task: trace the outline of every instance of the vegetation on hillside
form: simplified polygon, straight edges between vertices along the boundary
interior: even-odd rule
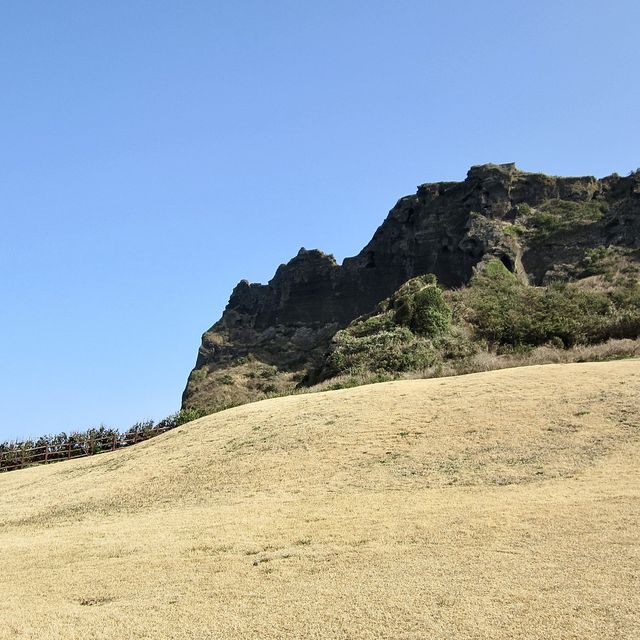
[[[606,290],[592,283],[588,286],[578,286],[574,283],[553,283],[543,287],[528,286],[523,284],[497,260],[492,260],[472,280],[469,287],[455,294],[460,304],[464,318],[470,324],[475,338],[486,340],[490,348],[518,347],[527,348],[549,343],[561,347],[569,347],[579,344],[596,344],[612,338],[637,338],[640,333],[640,286],[635,278],[614,283]]]
[[[565,350],[588,345],[598,345],[613,340],[636,340],[640,335],[640,284],[637,276],[638,264],[632,252],[603,247],[586,252],[578,279],[573,282],[553,282],[545,286],[530,286],[523,283],[496,258],[481,265],[467,287],[452,291],[441,290],[431,275],[414,278],[401,287],[392,297],[382,302],[372,314],[359,318],[335,336],[320,375],[321,380],[343,375],[389,374],[437,368],[453,361],[463,366],[480,353],[494,354],[498,357],[516,353],[526,354],[539,347]],[[636,354],[637,344],[626,344],[629,355]],[[625,353],[617,348],[611,351],[615,358]]]
[[[117,449],[141,442],[161,433],[203,416],[205,412],[191,409],[177,412],[155,423],[151,420],[140,421],[123,431],[102,425],[81,431],[76,430],[69,433],[64,432],[40,436],[19,441],[8,441],[0,442],[0,471],[16,469],[25,466],[96,454]]]
[[[429,274],[412,279],[404,285],[390,298],[380,303],[374,313],[357,319],[346,328],[335,335],[330,352],[327,356],[322,379],[346,373],[382,372],[393,373],[422,369],[432,366],[451,342],[452,309],[445,299],[444,291],[438,287],[434,276]]]
[[[579,226],[597,223],[609,209],[606,201],[575,201],[556,198],[548,200],[536,208],[524,203],[517,205],[516,209],[517,213],[516,217],[517,223],[513,228],[531,242],[543,242],[552,236],[560,233],[574,230]]]
[[[192,371],[189,380],[191,407],[197,407],[206,413],[210,413],[271,396],[285,394],[295,387],[302,377],[294,372],[279,371],[277,367],[261,362],[251,354],[246,356],[236,357],[232,364],[219,371],[211,370],[206,365]]]

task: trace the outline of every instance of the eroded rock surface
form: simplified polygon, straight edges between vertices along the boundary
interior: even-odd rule
[[[523,281],[538,284],[564,275],[584,257],[586,250],[600,246],[640,247],[640,172],[624,177],[613,175],[599,180],[593,177],[557,177],[519,171],[514,164],[472,166],[463,182],[443,182],[420,185],[416,194],[401,198],[361,252],[338,265],[333,257],[317,250],[301,249],[296,257],[279,267],[268,284],[251,284],[243,279],[234,289],[222,317],[205,334],[183,396],[183,408],[197,407],[210,410],[222,405],[237,403],[292,387],[321,359],[334,333],[357,317],[368,312],[412,277],[432,272],[445,288],[466,285],[480,262],[497,257]]]

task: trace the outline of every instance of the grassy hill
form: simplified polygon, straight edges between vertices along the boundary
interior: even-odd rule
[[[76,639],[149,638],[631,638],[640,635],[640,360],[540,366],[436,379],[389,382],[350,389],[272,399],[213,414],[126,450],[2,475],[0,525],[0,638]]]

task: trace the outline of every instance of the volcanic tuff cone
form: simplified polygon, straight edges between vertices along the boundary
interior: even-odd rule
[[[556,177],[519,171],[514,164],[472,166],[463,182],[442,182],[420,185],[416,194],[401,198],[361,252],[338,265],[332,256],[317,250],[302,249],[289,263],[280,265],[269,284],[238,283],[220,320],[204,333],[196,362],[183,395],[183,406],[211,410],[226,404],[232,404],[291,389],[319,365],[335,333],[360,315],[371,312],[377,303],[393,294],[405,281],[428,272],[435,275],[439,284],[447,288],[467,285],[478,267],[494,257],[523,282],[535,285],[552,280],[568,280],[572,269],[582,261],[589,250],[600,247],[640,248],[640,171],[625,177]]]

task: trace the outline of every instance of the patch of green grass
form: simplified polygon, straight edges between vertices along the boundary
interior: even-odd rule
[[[190,375],[190,381],[194,383],[198,383],[204,380],[208,373],[206,367],[201,367],[203,368],[193,370]]]
[[[609,282],[615,282],[622,285],[629,284],[633,281],[637,281],[640,274],[640,250],[615,246],[599,246],[585,251],[580,265],[583,277],[587,276],[602,275]],[[631,282],[625,283],[625,279]]]
[[[516,238],[520,238],[526,234],[526,229],[522,225],[516,224],[505,224],[502,229],[505,234],[512,237]]]
[[[609,207],[605,201],[575,201],[559,199],[550,199],[535,209],[527,205],[517,205],[517,222],[526,228],[525,236],[531,241],[540,242],[560,233],[572,230],[581,225],[593,224],[601,219]]]

